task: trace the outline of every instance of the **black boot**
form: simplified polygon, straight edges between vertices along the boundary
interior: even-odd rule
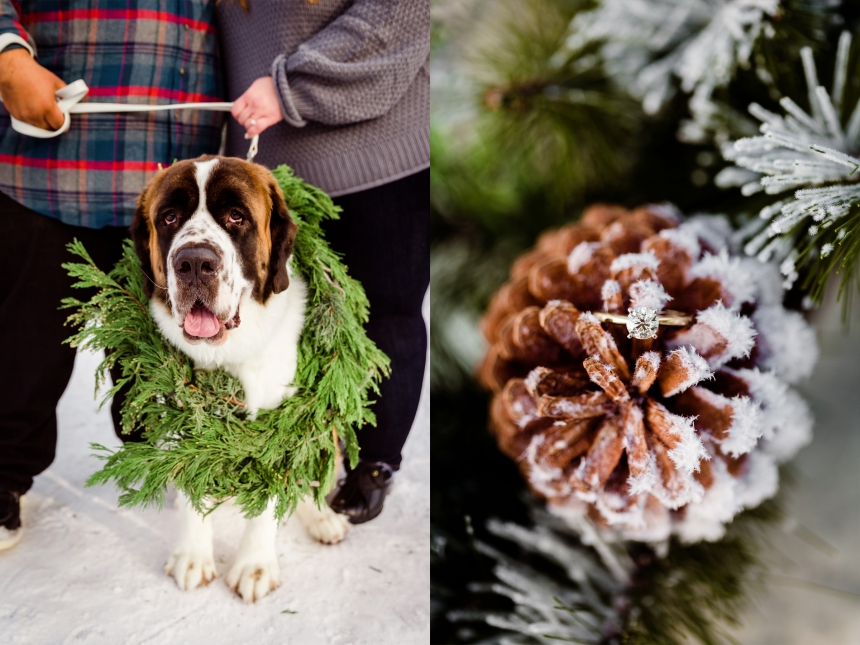
[[[335,512],[346,515],[351,524],[359,524],[372,520],[380,514],[383,508],[384,501],[393,480],[394,469],[389,465],[383,462],[372,462],[360,461],[355,470],[347,470],[347,476],[329,505]]]

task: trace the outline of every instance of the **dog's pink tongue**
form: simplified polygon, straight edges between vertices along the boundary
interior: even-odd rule
[[[204,338],[208,338],[217,334],[220,328],[220,323],[214,314],[206,308],[196,304],[188,313],[184,321],[184,328],[187,333],[193,336]]]

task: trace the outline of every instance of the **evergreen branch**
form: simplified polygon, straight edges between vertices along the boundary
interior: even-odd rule
[[[462,103],[470,103],[467,118],[458,123],[439,110],[434,115],[434,128],[457,146],[453,159],[441,161],[466,166],[467,176],[453,179],[455,191],[468,182],[468,175],[481,170],[480,166],[488,161],[491,172],[484,171],[480,183],[491,182],[482,190],[501,193],[493,199],[507,201],[506,193],[511,190],[545,200],[547,208],[559,213],[587,187],[612,185],[630,161],[625,153],[631,135],[638,127],[635,102],[610,82],[599,57],[597,45],[591,44],[567,53],[558,61],[556,55],[564,42],[567,25],[574,16],[591,6],[587,0],[560,3],[547,0],[492,3],[483,20],[477,22],[463,57],[470,62],[464,68],[464,79],[447,92],[445,87],[434,91],[434,103],[448,100],[461,106],[449,112],[463,114]],[[463,86],[470,87],[470,96],[452,96]],[[449,175],[441,170],[434,177]]]
[[[143,427],[144,442],[127,444],[115,451],[94,445],[104,467],[88,479],[88,486],[114,481],[121,491],[119,503],[124,506],[161,506],[169,483],[185,493],[198,511],[208,513],[214,508],[210,500],[234,499],[248,517],[262,513],[271,497],[277,500],[276,513],[279,518],[293,510],[298,500],[311,494],[320,505],[334,480],[337,430],[353,466],[358,459],[357,428],[376,420],[369,408],[369,394],[379,391],[378,382],[389,373],[389,359],[367,338],[363,326],[369,316],[369,304],[361,285],[347,274],[345,266],[324,240],[320,222],[338,217],[339,210],[323,192],[302,182],[284,165],[274,171],[294,220],[299,224],[292,263],[308,282],[308,313],[299,345],[299,360],[294,384],[298,391],[277,409],[260,411],[255,419],[248,419],[240,382],[224,371],[196,372],[190,359],[166,342],[148,312],[142,271],[130,241],[125,242],[123,258],[108,274],[100,271],[77,239],[68,249],[84,261],[64,265],[78,288],[97,288],[97,293],[87,302],[67,298],[62,305],[76,310],[68,319],[78,330],[68,341],[72,346],[105,350],[106,357],[97,370],[97,387],[111,366],[119,363],[123,375],[105,395],[102,405],[125,384],[131,385],[121,412],[123,433]]]
[[[109,286],[119,290],[135,302],[145,315],[147,312],[146,308],[141,301],[108,275],[99,273],[89,282],[85,279],[73,285],[73,288],[87,288],[100,286],[104,288]],[[73,254],[83,258],[90,268],[94,268],[98,271],[94,262],[80,241],[75,238],[69,246],[68,250]],[[81,271],[80,266],[73,263],[64,263],[60,266],[65,269],[71,277],[85,278],[90,275],[89,271]],[[81,303],[75,299],[68,298],[63,300],[64,308],[80,306]],[[100,279],[101,275],[106,275],[106,280],[102,283]]]
[[[842,272],[838,297],[849,295],[860,270],[860,173],[860,113],[860,102],[853,84],[847,82],[850,69],[856,69],[860,56],[860,48],[852,45],[852,34],[844,31],[839,40],[832,91],[828,92],[819,83],[811,49],[805,48],[801,51],[807,87],[809,111],[805,111],[788,96],[779,100],[786,116],[774,114],[753,103],[749,111],[762,121],[761,131],[764,136],[741,139],[723,148],[723,155],[737,166],[720,172],[715,181],[724,187],[741,185],[744,196],[762,192],[770,196],[793,190],[793,197],[766,205],[758,214],[767,224],[750,226],[746,251],[765,261],[775,259],[780,262],[787,288],[797,281],[814,304],[820,304],[831,275]],[[848,299],[843,301],[843,315],[847,317]]]

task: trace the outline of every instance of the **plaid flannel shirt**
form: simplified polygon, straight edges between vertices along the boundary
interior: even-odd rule
[[[36,50],[37,61],[67,83],[82,78],[90,88],[86,101],[155,104],[174,102],[225,100],[214,24],[214,0],[0,0],[0,33],[13,33],[27,40]],[[94,228],[130,225],[138,195],[161,164],[218,152],[224,113],[194,110],[109,114],[73,115],[70,131],[53,139],[28,138],[12,130],[8,112],[0,107],[0,190],[26,207],[69,224]]]

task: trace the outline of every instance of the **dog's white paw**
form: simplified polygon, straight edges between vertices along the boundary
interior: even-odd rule
[[[324,512],[315,517],[309,518],[303,518],[304,526],[311,537],[325,544],[336,544],[343,540],[351,529],[351,525],[345,516],[336,513],[330,510],[326,509],[329,512]]]
[[[280,586],[280,572],[276,557],[268,560],[259,559],[253,560],[247,560],[240,557],[232,567],[226,578],[226,582],[230,589],[235,592],[247,603],[255,602],[264,597]]]
[[[164,571],[175,579],[180,589],[188,591],[207,585],[216,577],[214,559],[211,553],[206,553],[198,551],[178,550],[169,557],[164,566]]]

